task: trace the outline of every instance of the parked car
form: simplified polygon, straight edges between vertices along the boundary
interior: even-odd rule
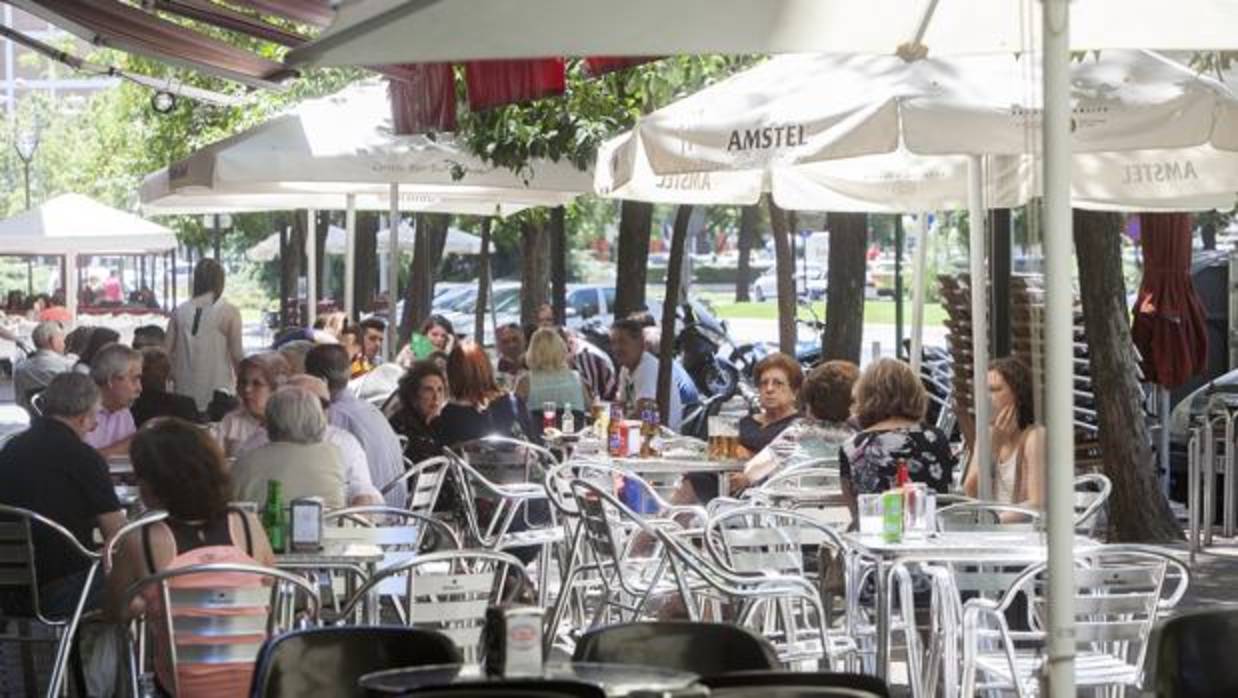
[[[572,327],[577,327],[585,321],[594,319],[603,324],[608,325],[613,322],[613,307],[615,299],[615,287],[599,285],[582,285],[569,287],[566,299],[567,326]]]
[[[827,289],[827,273],[825,268],[819,265],[809,264],[806,269],[801,265],[796,266],[796,279],[797,297],[804,297],[812,299],[818,299],[824,297]],[[759,277],[751,286],[750,290],[753,300],[757,302],[777,299],[777,275],[776,268],[771,268]]]

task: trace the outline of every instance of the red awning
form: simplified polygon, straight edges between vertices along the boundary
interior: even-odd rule
[[[385,71],[392,76],[389,85],[395,133],[405,135],[447,131],[454,132],[456,128],[456,95],[453,69],[450,63],[416,64],[385,67]]]
[[[154,9],[178,15],[281,45],[291,47],[300,45],[307,41],[309,37],[272,24],[258,17],[235,10],[215,3],[210,0],[153,0]]]
[[[623,70],[660,59],[653,57],[621,57],[597,56],[584,58],[586,71],[591,77],[599,77],[608,73]]]
[[[565,60],[561,58],[527,60],[492,60],[467,62],[465,68],[470,109],[480,111],[510,104],[535,100],[543,97],[562,94],[566,88]]]
[[[1208,347],[1204,313],[1190,275],[1192,255],[1192,220],[1190,214],[1176,213],[1140,213],[1140,240],[1144,258],[1144,275],[1134,309],[1132,337],[1142,357],[1142,369],[1146,379],[1168,388],[1177,387],[1206,367]]]
[[[161,18],[153,14],[114,0],[8,0],[12,4],[94,44],[144,56],[175,65],[257,87],[273,88],[278,81],[295,74],[283,65]]]
[[[231,4],[239,6],[249,7],[261,13],[280,16],[315,27],[327,27],[336,16],[329,0],[231,0]]]

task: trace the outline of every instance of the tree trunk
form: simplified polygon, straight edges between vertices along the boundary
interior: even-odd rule
[[[354,306],[358,314],[371,310],[378,279],[378,262],[376,243],[376,234],[379,228],[379,213],[371,211],[358,211],[356,215],[356,243],[354,289]]]
[[[1154,467],[1150,433],[1141,407],[1143,396],[1138,378],[1135,351],[1131,336],[1121,260],[1121,221],[1117,214],[1076,210],[1074,214],[1075,242],[1091,378],[1095,398],[1104,471],[1114,485],[1108,508],[1112,538],[1125,542],[1168,542],[1181,540],[1182,533],[1160,489]]]
[[[522,242],[521,271],[521,325],[535,324],[538,307],[547,302],[549,275],[549,249],[546,226],[540,221],[528,218],[522,222],[521,235]]]
[[[473,338],[484,338],[486,315],[486,308],[490,294],[490,262],[491,228],[492,220],[489,216],[482,219],[481,230],[481,246],[478,271],[478,291],[474,314]]]
[[[450,218],[447,214],[416,214],[414,254],[410,269],[409,282],[406,289],[406,299],[399,329],[399,341],[401,345],[408,341],[415,327],[419,327],[431,313],[433,293]]]
[[[752,280],[750,261],[752,248],[759,243],[759,235],[757,229],[759,218],[759,209],[755,206],[746,206],[741,209],[739,236],[737,241],[738,251],[738,265],[735,295],[735,302],[750,302],[750,287]]]
[[[794,256],[791,244],[788,218],[785,211],[777,207],[771,198],[767,197],[771,226],[775,247],[778,299],[779,348],[781,352],[794,356],[797,336],[796,325],[796,314],[797,302],[795,284]]]
[[[556,323],[561,326],[566,325],[566,302],[567,260],[568,250],[565,220],[565,209],[562,205],[551,209],[549,229],[551,300],[555,315]]]
[[[299,281],[302,272],[306,231],[305,214],[298,210],[291,218],[292,223],[288,243],[281,258],[281,270],[284,281],[285,298],[288,305],[284,324],[300,326],[304,324],[305,317],[300,310],[302,300]]]
[[[862,350],[867,260],[867,215],[862,213],[840,213],[832,212],[827,215],[827,224],[829,231],[828,281],[825,316],[825,327],[822,339],[822,361],[838,359],[859,364]]]
[[[677,209],[669,258],[665,296],[663,301],[661,334],[659,352],[659,367],[657,389],[657,400],[659,407],[661,423],[666,424],[669,418],[670,392],[673,388],[672,383],[672,363],[674,351],[676,308],[680,287],[683,281],[683,267],[689,222],[693,209],[693,205],[680,205]]]
[[[649,251],[650,230],[652,223],[653,204],[624,200],[621,205],[616,270],[616,292],[613,313],[616,320],[645,308],[645,291]]]

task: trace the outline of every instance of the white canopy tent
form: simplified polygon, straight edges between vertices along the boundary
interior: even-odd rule
[[[1043,31],[1038,5],[1026,0],[684,0],[626,0],[527,0],[517,3],[470,0],[427,2],[423,0],[373,0],[340,4],[334,22],[313,41],[291,51],[285,60],[291,65],[374,65],[483,59],[534,58],[550,55],[657,56],[684,54],[756,54],[821,51],[893,54],[901,49],[914,56],[917,43],[931,56],[1024,51]],[[1077,49],[1139,48],[1197,50],[1232,47],[1233,5],[1225,0],[1193,0],[1171,3],[1160,0],[1073,0],[1071,47]]]
[[[176,236],[171,230],[132,214],[109,207],[80,194],[65,194],[49,200],[35,208],[0,221],[0,255],[59,255],[64,261],[65,293],[66,308],[74,318],[77,312],[77,255],[113,255],[161,253],[176,249]]]

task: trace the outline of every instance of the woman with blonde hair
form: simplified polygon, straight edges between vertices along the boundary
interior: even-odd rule
[[[540,410],[543,404],[551,402],[561,409],[569,403],[575,411],[587,410],[591,400],[578,372],[570,368],[568,346],[556,328],[542,327],[532,333],[526,355],[526,364],[529,370],[521,376],[514,391],[533,410]]]
[[[956,462],[946,435],[936,428],[922,424],[927,407],[928,396],[919,378],[906,363],[892,359],[880,359],[866,368],[855,385],[853,411],[860,432],[845,442],[840,449],[839,460],[843,494],[852,513],[853,521],[857,520],[856,495],[883,492],[895,486],[899,465],[905,462],[910,480],[924,483],[931,489],[941,493],[947,492]]]

